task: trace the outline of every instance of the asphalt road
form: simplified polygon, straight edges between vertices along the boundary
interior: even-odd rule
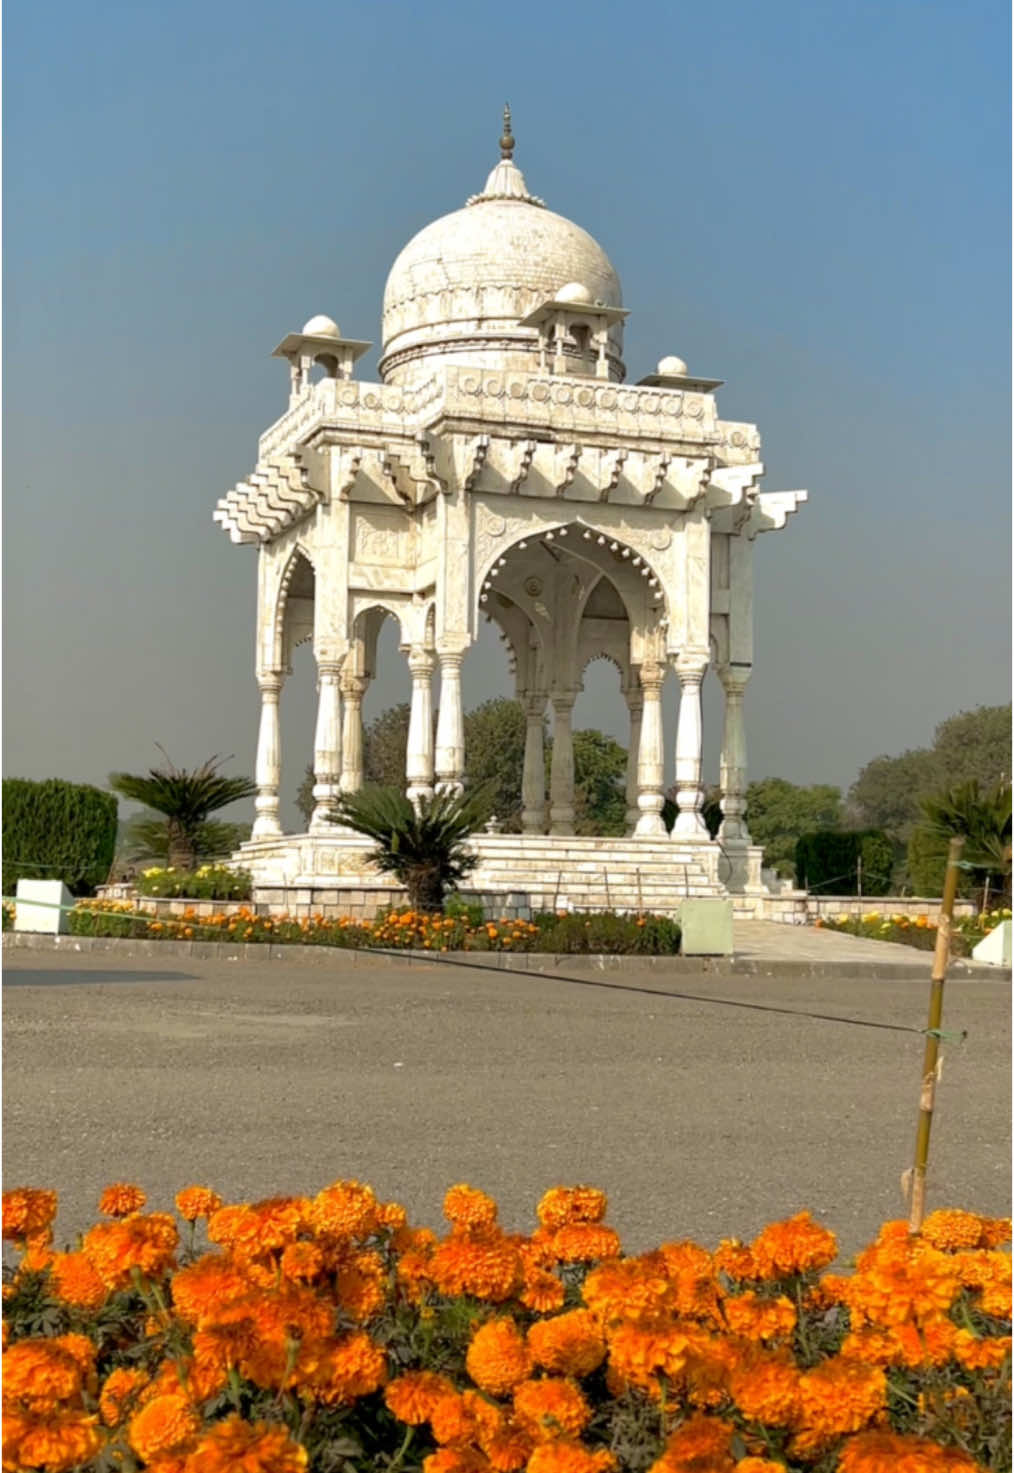
[[[766,1221],[807,1207],[838,1232],[844,1256],[863,1246],[884,1218],[904,1215],[898,1182],[913,1149],[923,1046],[922,1035],[786,1015],[766,1007],[813,1011],[920,1029],[926,1019],[927,981],[679,976],[637,967],[576,981],[371,958],[352,965],[338,952],[333,966],[249,965],[171,957],[162,962],[21,952],[11,954],[4,972],[4,1185],[50,1185],[61,1193],[57,1237],[66,1242],[93,1222],[98,1192],[113,1179],[141,1182],[153,1207],[169,1208],[176,1189],[200,1181],[233,1200],[316,1190],[338,1177],[358,1177],[408,1207],[412,1221],[439,1227],[441,1194],[456,1181],[468,1181],[496,1195],[505,1227],[528,1228],[538,1196],[552,1184],[589,1182],[610,1193],[610,1220],[631,1253],[682,1236],[713,1246],[725,1235],[752,1236]],[[1010,982],[949,981],[943,1027],[969,1037],[947,1045],[931,1148],[929,1206],[960,1205],[995,1214],[1010,1211]],[[697,994],[698,1001],[662,995],[667,991]]]

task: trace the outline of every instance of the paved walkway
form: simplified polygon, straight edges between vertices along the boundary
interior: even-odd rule
[[[736,957],[778,961],[784,960],[822,962],[827,961],[882,962],[886,960],[924,965],[928,975],[932,962],[932,951],[921,952],[910,946],[853,936],[833,928],[789,925],[772,921],[736,920],[734,924],[734,948]]]

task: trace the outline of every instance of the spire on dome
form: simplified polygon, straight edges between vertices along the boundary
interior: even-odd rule
[[[469,198],[465,203],[469,206],[489,200],[516,200],[538,207],[544,207],[544,201],[530,194],[523,175],[513,161],[513,153],[515,145],[509,104],[505,104],[503,118],[503,132],[499,142],[501,157],[499,162],[490,173],[482,192]]]
[[[503,114],[503,132],[500,140],[501,160],[511,160],[515,144],[511,123],[511,113],[509,103],[505,103]]]

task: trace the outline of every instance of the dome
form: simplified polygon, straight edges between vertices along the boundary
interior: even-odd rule
[[[564,285],[556,294],[556,301],[586,305],[592,305],[595,301],[594,295],[589,288],[580,282],[573,281]]]
[[[410,384],[426,379],[439,365],[472,365],[531,373],[539,371],[538,330],[520,326],[521,319],[569,286],[585,294],[570,300],[622,307],[620,280],[603,248],[582,228],[550,210],[528,192],[523,175],[509,156],[504,156],[489,175],[484,191],[458,210],[427,225],[400,252],[389,273],[384,296],[380,372],[385,381]],[[610,328],[610,376],[623,379],[621,322]]]
[[[677,356],[671,355],[663,358],[658,362],[657,373],[661,376],[687,376],[688,370],[686,362]]]
[[[321,313],[312,317],[304,326],[301,334],[305,336],[332,337],[339,340],[342,335],[337,324],[329,317]]]

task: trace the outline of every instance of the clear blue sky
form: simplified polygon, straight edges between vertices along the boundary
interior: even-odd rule
[[[160,740],[180,764],[235,752],[234,770],[252,771],[258,704],[253,675],[255,557],[211,524],[214,501],[254,466],[257,434],[286,407],[287,371],[267,355],[284,334],[322,310],[352,336],[377,340],[385,272],[409,236],[478,189],[495,159],[503,99],[513,106],[518,158],[533,191],[592,232],[610,253],[625,286],[628,376],[639,379],[667,352],[724,381],[720,412],[761,426],[769,489],[808,487],[811,501],[786,529],[756,543],[757,661],[747,701],[751,775],[849,784],[869,757],[929,743],[935,723],[959,709],[1009,700],[1009,20],[1003,3],[572,4],[240,3],[56,4],[9,7],[6,17],[4,386],[5,774],[101,781],[110,770],[147,768]],[[288,801],[313,745],[313,672],[304,659],[282,698]],[[624,734],[614,675],[594,666],[575,719]],[[496,641],[465,663],[465,705],[510,690]],[[403,663],[389,637],[367,716],[408,693]],[[705,703],[710,769],[717,763],[719,703],[713,690]]]

